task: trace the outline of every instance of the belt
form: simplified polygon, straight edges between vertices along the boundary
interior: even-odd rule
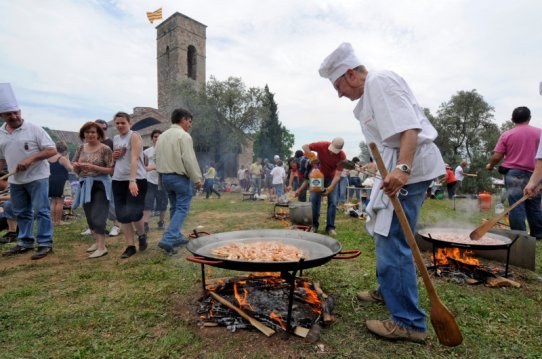
[[[188,178],[188,176],[179,174],[174,172],[172,173],[158,173],[161,175],[174,175],[182,177]]]

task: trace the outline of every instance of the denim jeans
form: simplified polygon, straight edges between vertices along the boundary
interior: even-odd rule
[[[49,182],[49,178],[44,178],[24,184],[11,184],[10,187],[11,200],[19,231],[18,237],[20,246],[27,248],[34,248],[34,219],[36,216],[37,222],[37,231],[36,240],[39,247],[53,247],[53,228],[50,213],[50,205],[48,196]]]
[[[340,177],[340,179],[338,183],[338,201],[341,203],[345,203],[347,199],[347,194],[348,178],[346,177]]]
[[[257,193],[259,197],[261,194],[261,183],[262,181],[261,176],[260,176],[257,175],[252,178],[252,185],[253,185],[252,189],[252,193]]]
[[[375,234],[376,244],[376,265],[378,282],[380,286],[379,291],[383,296],[386,305],[391,314],[391,319],[403,327],[412,329],[421,332],[426,332],[425,313],[418,305],[418,292],[416,271],[411,250],[396,214],[394,213],[389,233],[387,237]],[[415,231],[418,217],[428,187],[432,181],[425,181],[408,185],[404,187],[409,193],[405,196],[399,196],[402,205],[412,230]]]
[[[350,200],[354,197],[354,193],[358,201],[361,200],[361,189],[357,189],[362,187],[361,186],[361,178],[358,176],[354,176],[350,177],[350,186],[354,186],[358,188],[354,189],[350,189],[349,192],[349,198]]]
[[[170,223],[165,231],[160,243],[161,243],[175,247],[186,243],[187,241],[183,239],[181,231],[184,221],[188,214],[193,193],[192,189],[193,185],[188,177],[174,174],[161,174],[162,186],[168,195],[170,203]]]
[[[331,193],[327,195],[327,199],[328,203],[326,221],[326,231],[328,231],[335,228],[335,220],[337,204],[338,196],[338,190],[335,188]],[[319,228],[319,221],[322,198],[322,194],[313,192],[310,192],[310,200],[312,205],[313,223],[313,228]],[[332,180],[331,178],[324,178],[324,185],[326,188],[331,184]]]
[[[530,235],[537,238],[542,238],[542,217],[541,200],[542,196],[540,192],[535,196],[527,200],[509,212],[509,221],[511,229],[514,230],[526,231],[526,227],[525,220],[527,219],[530,230]],[[509,205],[513,204],[523,197],[523,189],[528,182],[532,172],[524,170],[514,169],[510,169],[505,176],[505,187],[508,193],[508,199]]]

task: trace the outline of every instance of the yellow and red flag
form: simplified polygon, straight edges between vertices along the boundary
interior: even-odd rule
[[[150,21],[151,25],[155,20],[161,20],[162,18],[162,8],[159,8],[159,9],[153,12],[148,12],[146,13],[149,21]]]

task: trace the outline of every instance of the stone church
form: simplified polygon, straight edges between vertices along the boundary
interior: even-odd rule
[[[154,129],[166,130],[171,126],[170,115],[177,102],[172,90],[174,86],[183,80],[193,81],[198,88],[205,86],[206,70],[206,25],[177,12],[176,12],[157,26],[157,63],[158,85],[158,109],[147,107],[135,107],[131,115],[133,126],[144,126],[151,123],[155,124],[138,131],[142,135],[145,147],[151,145],[150,134]],[[215,162],[219,177],[236,177],[237,171],[241,164],[247,165],[252,162],[253,149],[251,140],[247,138],[246,145],[239,144],[235,151],[229,150],[222,150],[210,154],[203,145],[198,144],[198,138],[193,136],[194,146],[202,172],[210,162]],[[110,126],[114,132],[114,126]],[[197,117],[193,120],[197,122]]]

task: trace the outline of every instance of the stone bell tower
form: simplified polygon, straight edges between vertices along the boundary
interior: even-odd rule
[[[182,14],[176,12],[156,27],[157,31],[157,63],[158,85],[158,109],[164,111],[169,112],[175,105],[172,93],[172,86],[182,80],[187,79],[193,80],[198,88],[205,84],[206,66],[206,25],[200,23]]]

